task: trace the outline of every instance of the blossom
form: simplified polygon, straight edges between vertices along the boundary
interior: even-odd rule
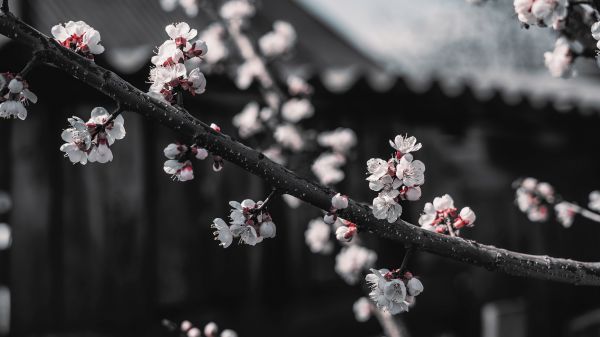
[[[560,202],[554,206],[554,208],[556,213],[557,219],[565,228],[569,228],[573,224],[574,218],[578,208],[577,206],[568,202]]]
[[[274,137],[276,141],[284,147],[288,148],[293,151],[297,152],[303,149],[304,145],[304,140],[300,132],[294,125],[290,124],[280,124],[276,129],[274,133]]]
[[[178,47],[174,40],[166,40],[158,49],[157,54],[150,59],[152,63],[157,66],[164,66],[176,64],[185,57],[182,49]]]
[[[592,36],[595,40],[599,40],[599,42],[597,42],[597,48],[599,48],[600,50],[600,21],[598,21],[591,25],[591,32]]]
[[[276,57],[289,51],[295,43],[297,38],[296,33],[292,25],[284,21],[278,21],[280,20],[274,22],[273,27],[273,31],[270,31],[259,39],[258,44],[262,54],[268,57]]]
[[[172,176],[173,179],[182,182],[194,179],[193,168],[191,159],[196,159],[203,160],[207,158],[208,154],[207,150],[196,145],[187,146],[186,144],[172,143],[167,145],[163,151],[164,155],[168,159],[164,164],[163,168],[166,173]]]
[[[289,122],[294,123],[299,122],[300,120],[312,117],[314,113],[314,108],[308,99],[302,99],[292,98],[283,104],[281,110],[281,114],[284,119]]]
[[[424,288],[421,282],[417,279],[409,272],[401,274],[400,270],[389,271],[388,269],[371,269],[371,273],[366,276],[365,279],[371,288],[370,296],[378,308],[388,312],[393,315],[401,312],[408,311],[410,305],[414,303],[414,298],[420,294]]]
[[[199,38],[203,41],[210,46],[210,53],[207,53],[204,58],[207,64],[213,65],[219,62],[228,57],[229,53],[229,50],[225,43],[225,30],[223,26],[219,23],[212,23],[201,33]]]
[[[213,322],[209,322],[204,328],[203,331],[206,337],[216,337],[218,333],[218,328],[217,324]]]
[[[418,151],[422,146],[422,144],[417,142],[416,138],[413,136],[410,137],[406,136],[397,135],[392,142],[392,140],[388,141],[392,147],[403,155],[413,152]]]
[[[328,185],[335,184],[343,180],[346,174],[339,168],[346,163],[346,159],[343,155],[336,153],[331,153],[327,152],[319,155],[319,156],[314,162],[311,167],[312,171],[322,184]]]
[[[334,130],[320,133],[317,138],[317,142],[322,146],[331,148],[335,152],[344,154],[349,152],[350,149],[356,145],[357,140],[356,135],[352,129],[346,128],[339,128]]]
[[[413,187],[417,185],[422,185],[424,182],[424,177],[425,165],[419,160],[413,160],[413,155],[407,154],[401,157],[399,163],[396,167],[396,171],[395,173],[397,178],[402,181],[403,184],[408,187]]]
[[[365,322],[369,320],[372,314],[372,306],[370,300],[365,297],[360,297],[353,305],[353,310],[355,317],[355,319],[359,322]]]
[[[250,199],[245,199],[240,203],[236,201],[230,201],[229,203],[232,208],[230,214],[230,223],[229,230],[233,237],[239,237],[241,242],[253,246],[263,241],[264,238],[273,238],[276,234],[276,227],[272,220],[271,216],[265,209],[262,201],[256,202]],[[227,233],[223,226],[224,222],[219,221],[219,226],[223,229],[220,229],[218,235],[222,232]]]
[[[62,45],[89,58],[93,59],[93,55],[101,54],[104,50],[103,46],[99,44],[101,39],[99,32],[84,22],[82,21],[70,21],[64,24],[59,24],[52,27],[51,32],[55,39]]]
[[[187,16],[191,17],[195,17],[198,13],[198,5],[196,0],[160,0],[160,3],[163,10],[170,12],[174,10],[178,4],[183,8]]]
[[[554,190],[551,185],[543,182],[539,182],[533,178],[526,178],[521,180],[517,180],[514,184],[516,186],[515,201],[519,209],[523,212],[527,214],[529,220],[533,222],[542,222],[548,219],[550,204],[554,203]]]
[[[246,61],[236,68],[236,77],[235,82],[237,87],[242,90],[248,89],[254,80],[255,78],[259,78],[264,77],[265,71],[264,65],[260,59],[255,57]]]
[[[221,17],[226,20],[242,20],[248,17],[253,16],[255,12],[255,8],[249,1],[243,0],[230,0],[223,4],[219,11]]]
[[[423,229],[440,233],[445,234],[449,233],[454,235],[458,235],[460,229],[466,226],[468,227],[472,227],[476,218],[474,211],[469,207],[463,207],[459,213],[454,205],[454,201],[450,195],[446,194],[442,196],[434,198],[433,203],[426,203],[423,212],[418,220],[419,224]]]
[[[337,228],[336,231],[336,238],[338,241],[345,242],[350,242],[356,233],[357,229],[355,224],[350,222],[346,222],[347,225],[343,225]]]
[[[573,57],[569,41],[565,37],[560,37],[555,44],[555,48],[553,51],[544,53],[545,64],[548,69],[550,73],[553,77],[561,77],[566,78],[570,77],[574,75],[574,71],[572,68]]]
[[[260,108],[258,103],[254,102],[249,102],[239,114],[235,115],[232,121],[233,125],[238,128],[238,132],[242,138],[247,138],[263,130],[263,126],[262,122],[260,118]]]
[[[91,147],[92,143],[92,137],[84,121],[78,117],[74,116],[67,121],[71,124],[71,127],[66,129],[62,132],[61,137],[66,143],[60,147],[60,151],[65,152],[65,156],[69,158],[72,163],[80,163],[84,165],[88,162],[88,158],[87,154]]]
[[[36,103],[37,101],[37,96],[28,89],[28,83],[21,78],[10,73],[5,73],[0,75],[3,84],[0,89],[8,88],[8,92],[2,97],[0,97],[0,118],[18,118],[22,120],[25,120],[27,116],[27,111],[25,107],[29,102]]]
[[[166,26],[165,30],[169,37],[179,46],[186,46],[189,41],[196,37],[197,33],[197,29],[190,29],[190,26],[184,22],[172,24]]]
[[[312,253],[330,254],[333,249],[333,245],[330,239],[330,235],[331,229],[329,225],[325,223],[322,219],[318,218],[310,221],[307,229],[305,232],[305,241],[309,248]]]
[[[596,211],[600,211],[600,191],[592,191],[589,195],[589,200],[588,207],[593,210]]]
[[[230,329],[227,329],[223,330],[220,336],[221,337],[238,337],[238,334],[234,331]]]
[[[356,245],[349,245],[351,246],[344,247],[336,257],[336,261],[335,270],[347,283],[352,285],[357,283],[363,270],[367,270],[373,266],[377,258],[377,254],[369,249]]]
[[[291,75],[287,77],[286,83],[288,87],[288,91],[292,96],[301,95],[310,95],[313,90],[312,86],[307,83],[304,79],[299,76],[295,75]]]
[[[211,227],[217,230],[213,233],[215,236],[215,240],[221,241],[219,245],[225,248],[229,247],[233,240],[233,235],[228,225],[220,218],[215,218]]]
[[[374,216],[378,219],[386,219],[389,223],[393,223],[399,218],[402,213],[402,206],[398,204],[395,198],[399,195],[399,191],[393,190],[387,193],[382,193],[377,197],[373,199],[373,207],[372,212]]]
[[[562,21],[566,18],[567,14],[568,0],[514,0],[514,7],[520,21],[527,25],[534,24],[541,26],[552,26],[556,29]]]
[[[348,197],[339,193],[337,193],[337,194],[333,196],[331,200],[332,206],[333,208],[338,210],[347,208],[348,206]]]

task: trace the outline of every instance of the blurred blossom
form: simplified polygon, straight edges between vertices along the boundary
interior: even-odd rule
[[[10,196],[7,192],[3,191],[0,191],[0,214],[8,212],[12,207],[12,200]]]
[[[12,238],[11,229],[6,223],[0,223],[0,250],[4,250],[10,248],[12,242]]]

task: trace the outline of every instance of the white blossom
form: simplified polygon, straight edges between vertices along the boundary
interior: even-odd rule
[[[245,199],[240,203],[236,201],[230,201],[229,203],[232,208],[230,213],[231,225],[229,228],[234,237],[239,237],[241,242],[253,246],[263,241],[264,238],[273,238],[276,234],[276,227],[271,218],[270,214],[262,208],[264,202],[260,201],[256,202],[250,199]]]
[[[226,20],[242,20],[248,17],[253,16],[255,12],[255,8],[249,1],[243,0],[230,0],[225,3],[221,6],[219,13],[222,18]]]
[[[406,136],[397,135],[394,139],[389,141],[391,146],[397,151],[404,155],[413,152],[418,151],[422,146],[422,144],[417,142],[416,138],[413,136],[410,137]]]
[[[366,179],[370,182],[376,181],[388,174],[389,166],[388,162],[382,159],[376,158],[372,158],[367,161],[367,169],[370,174]]]
[[[238,88],[242,90],[248,89],[254,80],[260,78],[264,76],[265,70],[264,66],[261,60],[257,58],[254,58],[247,60],[236,68],[236,77],[235,82]]]
[[[206,337],[216,337],[218,333],[218,328],[217,324],[213,322],[209,322],[204,328],[203,331]]]
[[[330,226],[321,219],[317,218],[310,221],[307,229],[305,232],[305,241],[309,248],[312,253],[316,253],[327,254],[331,253],[333,249],[333,245],[330,240],[330,236],[331,230]]]
[[[424,287],[422,283],[416,278],[414,277],[407,281],[407,290],[409,295],[412,296],[418,296],[424,289]]]
[[[589,195],[589,200],[588,207],[593,210],[596,211],[600,211],[600,191],[592,191]]]
[[[9,73],[5,74],[0,74],[0,77],[4,83],[3,87],[7,84],[8,92],[2,97],[0,97],[0,118],[18,118],[22,120],[25,120],[27,116],[27,110],[25,107],[29,102],[33,103],[37,103],[37,96],[28,89],[28,84],[19,77],[16,77]]]
[[[349,284],[355,284],[359,281],[362,271],[367,270],[373,266],[377,258],[377,254],[369,249],[356,245],[349,245],[351,246],[344,247],[336,257],[335,271]]]
[[[380,193],[378,197],[373,200],[373,207],[372,212],[374,216],[378,219],[386,219],[390,223],[395,223],[402,213],[402,206],[398,204],[395,198],[400,194],[397,190],[393,190],[386,193]]]
[[[64,24],[56,25],[52,27],[51,32],[55,39],[64,46],[89,57],[96,54],[100,54],[104,51],[104,47],[99,44],[101,39],[99,32],[84,22],[82,21],[70,21]]]
[[[191,161],[187,160],[185,161],[173,160],[169,160],[165,161],[163,169],[164,169],[164,172],[172,176],[174,180],[182,182],[188,181],[194,179],[193,169]]]
[[[344,154],[349,152],[351,148],[355,146],[357,141],[356,135],[352,129],[346,128],[339,128],[334,130],[320,133],[317,138],[317,142],[322,146],[331,148],[333,151]]]
[[[234,331],[230,329],[227,329],[223,330],[220,336],[221,337],[238,337],[238,334]]]
[[[232,121],[233,125],[238,128],[239,135],[243,138],[247,138],[252,136],[257,133],[263,130],[263,126],[262,122],[260,118],[260,108],[258,103],[254,102],[249,102],[239,114],[235,115]]]
[[[302,99],[292,98],[283,104],[281,111],[282,117],[287,121],[292,123],[296,123],[303,119],[309,118],[313,116],[314,112],[314,108],[308,99]]]
[[[544,26],[552,26],[556,29],[567,16],[568,0],[515,0],[514,5],[515,11],[518,15],[518,19],[525,24]]]
[[[408,187],[412,187],[424,184],[424,177],[425,165],[419,160],[413,160],[413,156],[409,154],[405,154],[405,155],[401,157],[399,163],[396,167],[396,177],[401,180],[404,185]]]
[[[278,56],[287,52],[292,48],[296,41],[297,36],[295,30],[291,24],[283,21],[275,21],[273,25],[273,31],[270,31],[259,39],[258,44],[262,54],[268,57],[273,57]]]
[[[61,137],[65,143],[60,147],[60,151],[65,152],[65,156],[67,156],[72,163],[80,163],[84,165],[88,162],[87,151],[91,148],[92,140],[91,135],[84,121],[78,117],[74,116],[68,119],[68,121],[72,126],[62,132]]]
[[[342,155],[338,153],[331,153],[327,152],[319,155],[319,156],[314,162],[311,167],[312,171],[322,184],[327,185],[335,184],[341,181],[345,178],[345,173],[341,170],[341,166],[343,166],[346,162],[346,158]]]
[[[355,317],[355,319],[359,322],[365,322],[369,320],[372,314],[372,306],[369,300],[365,297],[360,297],[353,305],[353,310]]]
[[[184,46],[190,41],[197,35],[197,29],[190,29],[190,26],[184,22],[180,23],[170,24],[165,27],[165,30],[169,37],[179,45],[183,45]]]
[[[206,28],[200,35],[200,39],[206,42],[206,44],[210,46],[210,53],[207,53],[204,59],[208,65],[213,65],[227,58],[229,54],[229,50],[225,43],[225,30],[223,26],[219,23],[213,23]]]
[[[557,39],[555,45],[555,49],[551,52],[545,52],[544,54],[545,64],[548,69],[550,73],[553,77],[560,77],[567,78],[573,76],[574,74],[572,67],[573,58],[569,41],[565,37],[561,37]]]
[[[576,212],[578,207],[568,202],[560,202],[554,206],[555,211],[556,213],[557,219],[566,229],[572,226]]]
[[[474,221],[476,220],[476,216],[472,209],[469,207],[465,207],[463,208],[462,208],[459,214],[459,218],[458,220],[454,222],[453,227],[457,229],[459,229],[463,227],[464,226],[473,226]]]
[[[375,270],[377,269],[371,269],[371,273],[367,275],[365,279],[371,288],[370,296],[378,308],[388,312],[393,315],[401,312],[408,311],[409,305],[406,294],[406,286],[402,280],[394,278],[392,279],[386,279],[386,275],[389,275],[389,270],[385,269]]]
[[[219,245],[225,248],[229,247],[233,240],[233,235],[228,225],[220,218],[215,218],[211,227],[217,230],[213,233],[215,236],[215,240],[221,241]]]
[[[332,197],[331,202],[333,208],[337,210],[339,210],[344,209],[348,207],[348,197],[339,193],[338,193]]]
[[[299,76],[295,75],[289,75],[286,81],[290,95],[294,96],[301,95],[309,95],[312,93],[313,89],[304,79]]]
[[[297,152],[303,149],[304,145],[304,140],[300,132],[294,125],[290,124],[280,124],[276,129],[274,133],[274,137],[276,141],[284,147],[288,148],[293,151]]]
[[[342,225],[336,229],[336,239],[341,242],[350,242],[353,238],[356,233],[356,226],[348,226]]]

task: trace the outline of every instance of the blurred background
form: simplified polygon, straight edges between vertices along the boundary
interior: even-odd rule
[[[215,174],[207,161],[194,164],[195,180],[185,183],[173,182],[163,171],[163,147],[178,139],[176,134],[131,112],[124,113],[127,137],[113,147],[114,160],[110,165],[73,165],[62,156],[60,132],[71,115],[86,117],[94,106],[114,107],[110,100],[55,68],[36,68],[27,79],[40,102],[30,107],[27,121],[0,121],[0,189],[11,195],[12,208],[0,216],[0,222],[9,223],[12,242],[0,233],[0,319],[0,336],[167,336],[160,319],[189,320],[201,326],[212,320],[242,336],[378,336],[382,329],[374,318],[364,324],[355,321],[351,304],[364,294],[360,287],[347,286],[334,272],[335,257],[311,254],[303,239],[308,221],[322,214],[307,204],[293,210],[277,199],[271,207],[279,235],[255,247],[233,245],[225,251],[212,240],[211,219],[228,215],[227,200],[263,199],[271,188],[232,164]],[[278,18],[292,23],[299,35],[295,55],[274,65],[283,74],[300,72],[316,90],[313,99],[317,116],[306,123],[320,131],[349,126],[357,133],[358,143],[345,170],[347,178],[335,187],[358,200],[370,201],[375,195],[365,183],[366,159],[389,156],[388,140],[397,134],[415,135],[424,146],[417,155],[427,166],[422,201],[404,205],[403,219],[415,223],[425,202],[449,192],[457,204],[472,207],[478,214],[478,225],[463,235],[470,239],[516,251],[598,262],[600,224],[578,217],[568,230],[554,221],[532,224],[515,206],[511,183],[519,177],[532,176],[551,183],[567,199],[586,206],[589,192],[600,188],[599,131],[600,81],[595,60],[577,60],[578,78],[568,80],[552,79],[543,66],[543,52],[553,48],[554,38],[550,30],[520,28],[510,1],[491,1],[477,7],[460,0],[294,0],[260,0],[249,35],[262,36]],[[509,277],[426,253],[416,253],[410,267],[426,286],[415,307],[400,318],[411,336],[600,336],[600,289]],[[106,52],[95,59],[99,64],[112,69],[142,90],[146,90],[150,56],[165,38],[164,25],[184,20],[199,31],[211,23],[205,15],[188,18],[181,8],[165,13],[158,0],[12,0],[17,15],[47,35],[55,23],[82,19],[101,32]],[[207,93],[186,101],[186,108],[203,121],[218,123],[226,134],[237,134],[230,120],[251,100],[261,99],[257,86],[240,92],[226,74],[208,74]],[[401,245],[364,234],[364,244],[378,253],[378,268],[398,266],[405,251]],[[0,70],[19,71],[30,57],[30,51],[12,41],[2,40]],[[303,176],[313,177],[302,155],[288,164]]]

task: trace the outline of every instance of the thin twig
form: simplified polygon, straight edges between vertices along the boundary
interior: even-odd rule
[[[401,265],[398,270],[399,270],[399,274],[402,275],[406,270],[410,259],[414,251],[414,249],[412,245],[407,245],[406,251]]]

